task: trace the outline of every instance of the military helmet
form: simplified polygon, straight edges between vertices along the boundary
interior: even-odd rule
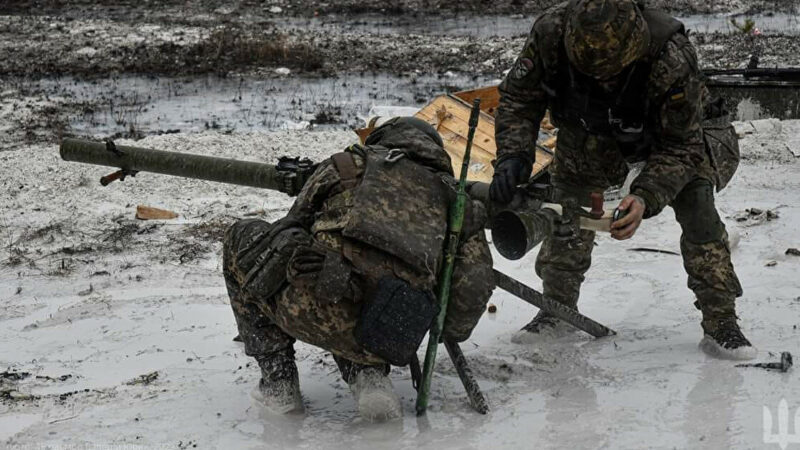
[[[572,2],[572,7],[566,25],[564,41],[568,58],[574,67],[582,73],[600,79],[608,79],[620,73],[630,64],[646,54],[650,41],[650,35],[647,24],[637,3],[632,0],[577,0]]]
[[[377,145],[400,150],[405,156],[418,163],[452,175],[453,173],[450,157],[443,147],[443,140],[435,128],[425,121],[414,117],[397,117],[390,120],[373,130],[365,140],[364,144],[368,146]]]
[[[418,118],[409,116],[410,117],[396,117],[389,120],[372,131],[365,140],[365,145],[373,145],[377,144],[383,139],[385,135],[393,129],[410,128],[420,132],[431,139],[438,146],[443,147],[443,140],[439,134],[430,124],[423,120]]]

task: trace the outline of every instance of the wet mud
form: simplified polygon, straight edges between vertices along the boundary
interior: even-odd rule
[[[8,56],[0,59],[0,147],[57,139],[68,135],[139,138],[147,135],[208,130],[261,130],[316,127],[357,127],[376,104],[419,107],[435,95],[499,82],[516,57],[536,16],[554,1],[494,2],[489,10],[482,2],[461,2],[457,13],[445,1],[396,2],[387,10],[385,2],[355,1],[323,3],[312,1],[256,2],[152,2],[143,7],[137,2],[105,2],[11,1],[0,8],[0,53]],[[669,8],[686,22],[704,68],[743,68],[752,54],[760,54],[762,67],[800,66],[800,23],[794,2],[732,0],[715,2],[649,2]],[[743,33],[731,20],[741,24],[750,18],[761,34]],[[480,15],[472,10],[483,4]]]

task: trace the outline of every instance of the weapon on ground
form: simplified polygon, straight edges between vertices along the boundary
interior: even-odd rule
[[[735,69],[707,69],[703,70],[704,75],[711,77],[740,76],[747,80],[754,79],[758,79],[768,81],[800,81],[800,68],[757,68]]]
[[[539,308],[587,333],[597,338],[616,335],[615,331],[579,313],[579,312],[545,296],[539,292],[516,280],[501,272],[494,270],[494,278],[498,287]]]
[[[276,165],[148,149],[131,146],[115,145],[110,140],[104,143],[70,138],[65,138],[61,144],[60,151],[63,160],[114,167],[120,170],[100,180],[104,186],[115,179],[123,179],[127,175],[133,176],[138,172],[149,172],[277,190],[292,195],[297,194],[316,166],[311,160],[285,157]],[[490,223],[494,243],[502,255],[510,259],[518,259],[541,242],[544,237],[550,234],[568,233],[575,224],[564,225],[562,205],[546,203],[552,196],[548,185],[533,182],[520,191],[523,204],[499,208],[491,203],[488,192],[489,185],[484,183],[473,183],[469,188],[470,197],[483,202],[488,206],[493,219]],[[556,307],[540,300],[541,294],[527,286],[530,291],[521,289],[522,283],[513,279],[514,283],[502,288],[545,311],[555,314]],[[594,212],[584,210],[578,213],[578,225],[583,228],[598,229],[610,224],[609,211],[604,211],[602,218],[596,220],[598,205],[594,204]],[[581,329],[582,320],[571,321],[564,319]]]
[[[448,224],[448,234],[446,240],[443,264],[438,283],[438,290],[439,312],[429,332],[428,344],[423,367],[423,377],[418,394],[416,404],[416,411],[418,415],[423,415],[426,411],[437,350],[442,333],[447,312],[453,271],[465,215],[467,196],[466,188],[471,148],[480,113],[480,99],[475,99],[469,121],[469,131],[459,179],[456,201],[451,205]],[[476,393],[480,398],[481,403],[485,408],[485,400],[478,389]],[[449,343],[453,348],[457,347],[457,343]],[[468,394],[470,394],[470,389],[465,382]],[[481,410],[473,403],[476,410]],[[472,387],[477,388],[477,383]],[[473,395],[469,399],[473,401]]]
[[[150,172],[276,190],[296,196],[317,166],[309,160],[283,157],[276,165],[149,149],[98,142],[68,138],[63,140],[60,151],[63,160],[114,167],[120,169],[100,181],[104,186],[117,179],[133,176],[138,172]],[[596,219],[598,211],[575,211],[577,207],[546,203],[551,196],[546,185],[529,184],[523,191],[524,204],[513,209],[505,208],[499,209],[492,205],[488,195],[488,184],[476,183],[469,187],[470,198],[484,202],[494,218],[490,223],[494,243],[502,255],[510,259],[519,259],[549,234],[569,233],[576,226],[598,230],[608,226],[613,211],[603,211],[602,218]],[[547,301],[539,292],[495,270],[496,281],[501,288],[529,303],[542,309],[591,334],[606,336],[600,332],[606,328],[572,310],[559,312],[559,305]],[[464,382],[472,405],[481,412],[480,399],[469,393],[481,391],[472,389]],[[455,358],[454,363],[461,379],[471,378],[464,365],[457,362]]]
[[[127,175],[134,176],[138,172],[150,172],[267,189],[277,190],[292,196],[297,195],[305,182],[317,166],[308,159],[282,157],[276,165],[191,154],[155,150],[130,146],[115,145],[111,140],[102,143],[70,138],[65,138],[60,147],[61,158],[67,161],[72,161],[120,168],[117,172],[101,178],[101,184],[105,186],[118,179],[123,180]]]

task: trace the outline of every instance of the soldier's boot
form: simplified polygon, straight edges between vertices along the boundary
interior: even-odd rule
[[[395,392],[391,381],[388,375],[390,367],[387,365],[371,366],[355,363],[339,356],[334,355],[333,357],[339,368],[343,378],[350,388],[354,396],[360,416],[364,419],[371,422],[382,422],[402,417],[402,408],[399,398]]]
[[[262,376],[257,389],[253,394],[255,398],[264,404],[268,409],[277,414],[285,414],[293,412],[301,413],[304,409],[299,384],[299,376],[292,348],[268,355],[256,357]]]
[[[395,392],[393,385],[388,375],[382,367],[367,366],[358,371],[353,380],[349,385],[357,405],[360,417],[371,422],[381,422],[396,419],[402,417],[402,408],[399,398]]]
[[[735,305],[733,297],[728,299],[707,300],[703,302],[699,301],[695,304],[703,313],[703,319],[701,323],[704,335],[699,344],[700,348],[709,355],[720,359],[737,360],[751,360],[757,356],[757,350],[743,334],[738,324],[735,312]]]
[[[561,320],[543,311],[539,311],[533,319],[512,336],[511,341],[517,344],[534,344],[546,337],[557,337],[569,332],[572,327]]]
[[[736,316],[731,317],[711,320],[703,320],[702,327],[704,331],[704,336],[701,340],[699,345],[702,350],[709,355],[720,359],[737,360],[749,360],[754,359],[757,355],[757,350],[743,334],[737,322]]]
[[[536,273],[543,281],[543,291],[544,295],[573,309],[577,309],[580,286],[591,263],[591,254],[595,235],[592,231],[581,230],[578,236],[569,240],[562,240],[550,238],[544,240],[536,262]],[[519,331],[512,336],[512,342],[519,344],[535,344],[543,339],[562,336],[576,329],[544,311],[539,311],[533,319]]]

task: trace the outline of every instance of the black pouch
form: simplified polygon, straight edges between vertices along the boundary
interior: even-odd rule
[[[432,293],[412,288],[406,281],[392,277],[384,277],[379,280],[375,293],[363,308],[354,332],[356,342],[368,351],[384,359],[391,364],[397,366],[404,366],[410,363],[438,312]]]
[[[237,264],[246,274],[242,283],[242,288],[256,298],[270,298],[283,288],[287,281],[287,267],[294,252],[298,246],[307,245],[311,239],[310,234],[304,229],[298,226],[296,222],[288,218],[284,218],[257,233],[247,237],[247,241],[238,249],[236,256]]]
[[[349,262],[345,261],[341,254],[337,252],[327,251],[325,257],[323,267],[318,276],[316,281],[315,294],[315,298],[319,304],[334,304],[339,302],[348,291],[351,277],[351,267]]]

